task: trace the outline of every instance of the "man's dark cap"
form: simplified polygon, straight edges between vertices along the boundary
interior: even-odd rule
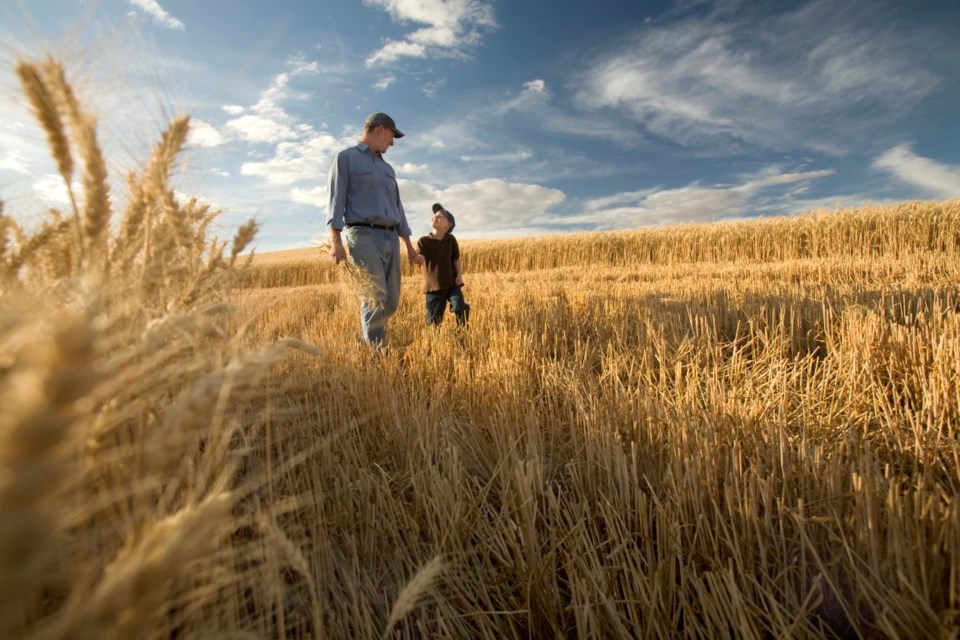
[[[393,131],[395,138],[401,138],[405,135],[399,130],[398,130],[394,121],[388,114],[381,112],[377,112],[369,115],[365,122],[365,129],[372,129],[382,125],[387,127]]]

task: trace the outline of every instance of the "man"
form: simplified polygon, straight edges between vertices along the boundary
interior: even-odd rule
[[[367,273],[377,293],[375,300],[361,299],[361,329],[364,341],[378,349],[385,341],[387,319],[395,313],[399,304],[401,267],[400,238],[406,244],[409,260],[416,265],[423,265],[423,259],[410,242],[411,233],[400,198],[395,171],[382,157],[395,140],[404,136],[389,115],[379,112],[370,115],[365,121],[363,133],[357,145],[339,152],[332,163],[329,181],[329,204],[327,221],[331,242],[330,256],[336,265],[346,258],[345,240],[353,261]]]

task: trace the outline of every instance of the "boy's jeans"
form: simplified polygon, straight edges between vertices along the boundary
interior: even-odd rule
[[[465,326],[469,320],[470,305],[466,303],[460,286],[454,286],[446,289],[425,293],[426,313],[426,324],[439,326],[442,322],[448,300],[450,304],[450,311],[455,314],[458,326]]]
[[[401,268],[401,262],[399,236],[396,232],[357,226],[348,228],[345,233],[346,243],[354,263],[366,271],[376,292],[376,300],[361,300],[360,319],[363,339],[377,348],[385,342],[387,319],[395,313],[399,305]]]

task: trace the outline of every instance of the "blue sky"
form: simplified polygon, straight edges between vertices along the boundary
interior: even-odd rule
[[[397,170],[403,202],[415,237],[429,231],[430,204],[438,200],[457,215],[458,238],[512,237],[733,219],[917,199],[960,197],[960,4],[953,0],[783,1],[347,0],[11,0],[0,5],[0,191],[8,215],[36,221],[49,206],[63,206],[65,192],[14,78],[13,61],[54,55],[63,61],[88,109],[99,116],[101,142],[108,151],[116,201],[123,202],[125,172],[142,165],[165,122],[173,115],[191,114],[194,129],[175,178],[178,194],[201,196],[223,212],[220,223],[224,237],[250,216],[261,222],[258,252],[309,246],[325,233],[328,170],[335,151],[355,143],[367,113],[386,110],[406,134],[385,156]]]

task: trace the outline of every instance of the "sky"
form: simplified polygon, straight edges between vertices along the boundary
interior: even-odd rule
[[[954,0],[777,0],[581,0],[4,0],[0,5],[0,194],[6,215],[34,224],[52,207],[67,209],[66,190],[16,81],[15,60],[61,59],[86,109],[96,115],[114,186],[111,197],[122,206],[126,172],[143,166],[166,123],[178,115],[190,115],[192,130],[174,178],[178,198],[196,197],[222,211],[217,230],[225,238],[250,217],[262,224],[255,244],[258,252],[314,246],[326,236],[327,182],[334,153],[357,143],[367,114],[387,111],[405,134],[384,156],[394,166],[414,239],[428,232],[432,203],[439,201],[457,217],[457,238],[505,238],[730,220],[960,196],[960,4]]]

